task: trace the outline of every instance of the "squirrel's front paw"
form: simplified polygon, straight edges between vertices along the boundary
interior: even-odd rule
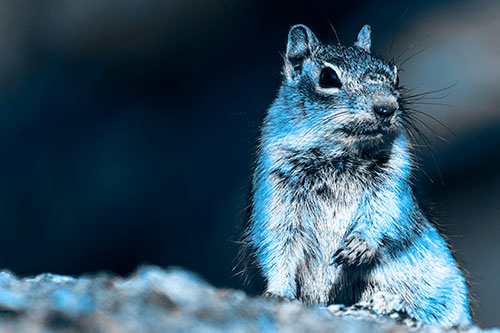
[[[342,243],[339,249],[332,256],[330,264],[332,265],[334,264],[339,265],[343,264],[354,265],[366,264],[371,262],[375,256],[375,249],[357,232],[355,232],[345,240]]]

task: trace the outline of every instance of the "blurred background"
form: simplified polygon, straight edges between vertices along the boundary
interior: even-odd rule
[[[419,175],[421,187],[463,267],[469,272],[477,322],[484,327],[500,326],[498,311],[500,304],[500,112],[500,2],[491,0],[467,1],[428,0],[420,1],[317,1],[211,0],[107,0],[68,1],[64,0],[0,0],[0,266],[23,276],[49,271],[65,275],[107,270],[126,275],[139,264],[180,265],[197,272],[217,286],[244,288],[242,279],[234,276],[237,241],[249,200],[252,165],[259,126],[280,85],[282,60],[289,26],[304,22],[325,42],[336,42],[329,21],[336,29],[341,43],[352,44],[363,23],[372,25],[374,53],[395,59],[402,66],[401,83],[419,92],[446,89],[433,95],[439,99],[427,101],[446,105],[419,104],[424,124],[418,124],[432,144],[418,152],[424,172]]]

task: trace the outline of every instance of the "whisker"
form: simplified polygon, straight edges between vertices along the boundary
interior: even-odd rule
[[[427,39],[431,35],[428,35],[423,38],[409,45],[396,59],[399,63],[399,59],[408,51],[420,43]]]
[[[406,98],[410,98],[422,96],[426,95],[425,96],[448,90],[454,87],[458,84],[459,81],[457,80],[452,84],[446,87],[438,89],[420,93],[418,94],[403,96]],[[406,90],[408,91],[415,91],[418,87],[417,88],[409,89]],[[421,85],[418,86],[422,86],[422,83]]]
[[[400,66],[402,66],[410,60],[416,56],[420,54],[425,51],[428,47],[428,45],[426,45],[426,46],[412,55],[410,56],[400,63]]]
[[[420,171],[428,178],[430,182],[434,184],[434,179],[426,172],[421,163],[423,161],[421,156],[424,152],[424,147],[428,147],[428,145],[423,145],[412,143],[411,144],[411,148],[416,149],[417,149],[419,153],[417,154],[412,154],[414,155],[413,164],[416,169]],[[405,128],[405,130],[410,137],[413,142],[419,142],[419,138],[418,140],[415,135],[409,128]]]
[[[428,129],[430,131],[438,138],[448,143],[450,143],[447,139],[443,137],[436,133],[437,132],[421,119],[413,115],[407,115],[413,120],[418,122]]]
[[[452,93],[450,92],[446,94],[441,96],[431,97],[425,97],[428,95],[418,96],[405,96],[404,98],[407,100],[439,100],[443,99],[447,97]]]
[[[335,35],[337,40],[337,44],[340,45],[341,45],[341,43],[338,35],[336,31],[336,30],[331,22],[327,17],[326,19],[329,24]]]
[[[411,104],[418,105],[428,105],[439,106],[450,107],[454,107],[453,105],[444,103],[426,102],[412,101]]]
[[[415,126],[411,126],[411,127],[419,137],[427,143],[431,149],[429,149],[429,152],[431,157],[433,161],[439,176],[441,183],[442,187],[443,186],[445,185],[439,165],[433,151],[435,151],[430,144],[430,142],[426,136]]]
[[[408,6],[401,15],[399,19],[398,23],[395,29],[392,37],[390,46],[389,53],[389,55],[392,51],[393,46],[397,32],[401,24],[403,18],[407,12],[409,10],[410,6]]]
[[[413,127],[413,125],[412,124],[407,121],[409,120],[404,119],[405,126],[403,126],[403,127],[405,131],[410,137],[410,139],[414,142],[410,142],[411,146],[411,147],[416,148],[421,152],[423,152],[423,147],[430,147],[427,145],[421,145],[417,144],[418,140],[413,132],[409,129]],[[418,155],[414,155],[413,164],[416,169],[421,172],[428,178],[430,182],[434,184],[435,183],[433,179],[424,169],[420,163],[421,159]]]
[[[351,108],[346,106],[342,106],[335,108],[340,111],[336,112],[322,119],[316,124],[308,129],[306,132],[301,135],[300,142],[302,142],[306,140],[309,135],[320,128],[327,122],[337,119],[350,113]],[[290,129],[287,134],[289,134],[293,130],[291,129]]]
[[[409,109],[413,112],[417,112],[415,113],[421,114],[435,121],[447,130],[453,137],[457,137],[457,135],[446,125],[441,121],[435,117],[428,114],[422,111],[415,109],[411,108],[413,109]]]

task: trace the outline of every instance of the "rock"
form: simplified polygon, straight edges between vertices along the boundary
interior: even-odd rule
[[[277,331],[364,332],[399,332],[403,331],[436,332],[441,330],[416,322],[399,312],[399,300],[391,295],[377,294],[372,301],[352,307],[333,305],[327,308],[306,306],[297,301],[287,301],[247,296],[243,291],[214,288],[197,275],[176,267],[165,269],[150,266],[140,268],[128,278],[124,278],[104,273],[76,278],[50,274],[43,274],[33,278],[20,279],[9,272],[0,272],[0,332],[177,332],[273,332]],[[478,332],[480,328],[472,327],[463,331]]]

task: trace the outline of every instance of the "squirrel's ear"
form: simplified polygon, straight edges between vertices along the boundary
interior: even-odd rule
[[[371,29],[369,25],[364,25],[366,26],[363,26],[358,35],[357,40],[354,44],[356,46],[361,48],[367,52],[369,53],[370,52],[371,44]]]
[[[299,24],[292,27],[291,28],[288,35],[288,41],[286,55],[286,62],[287,60],[286,68],[297,73],[301,71],[304,60],[312,56],[319,44],[317,37],[314,34],[307,26]]]

